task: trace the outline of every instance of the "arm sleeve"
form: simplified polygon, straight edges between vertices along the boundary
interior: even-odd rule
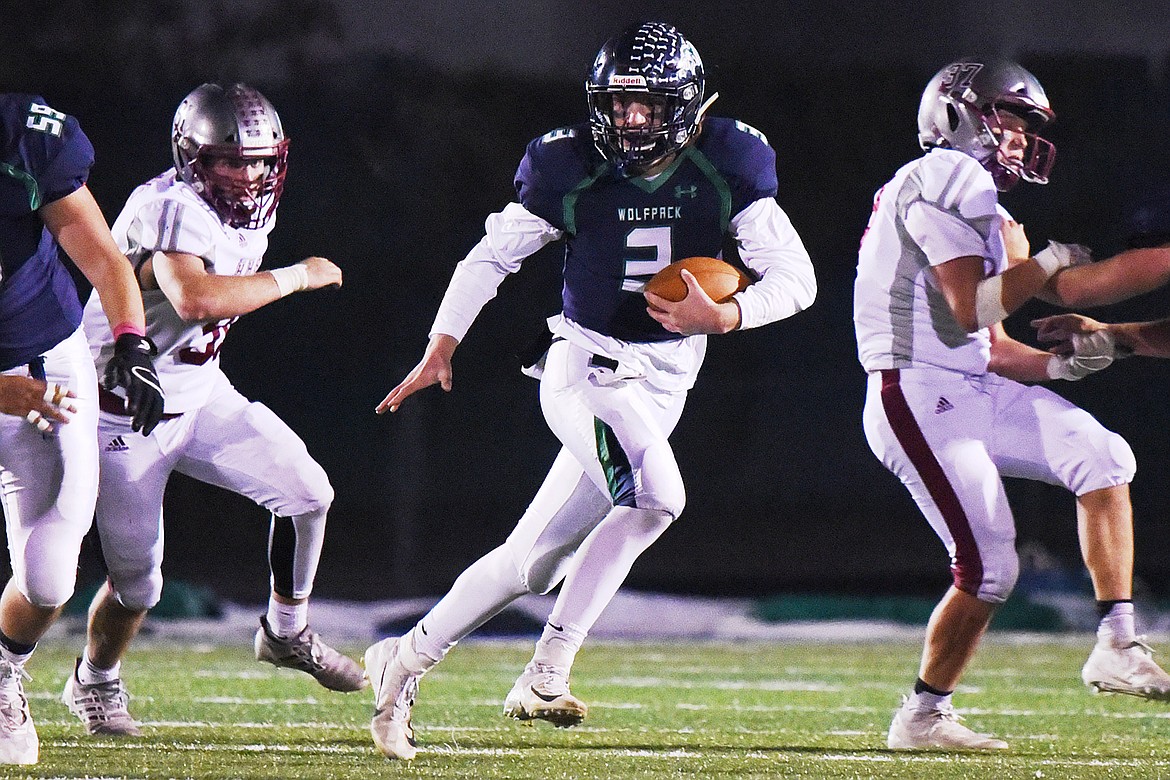
[[[761,277],[758,281],[734,296],[741,310],[741,329],[754,328],[791,316],[811,305],[816,297],[817,287],[814,269],[808,253],[786,214],[772,198],[761,198],[744,209],[732,220],[731,227],[745,265]]]
[[[495,297],[499,286],[506,276],[517,271],[525,258],[562,236],[562,232],[543,219],[533,214],[517,203],[511,203],[502,210],[489,216],[485,224],[485,236],[457,265],[430,331],[431,336],[439,333],[449,335],[461,341],[484,305]]]

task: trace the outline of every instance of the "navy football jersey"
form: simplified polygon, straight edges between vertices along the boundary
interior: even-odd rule
[[[566,244],[564,263],[563,312],[568,319],[603,335],[634,342],[662,341],[683,338],[665,329],[647,314],[642,289],[652,275],[670,262],[693,256],[719,257],[731,218],[757,199],[776,196],[775,154],[758,131],[742,123],[726,118],[707,118],[697,141],[684,149],[668,168],[652,179],[620,177],[596,150],[586,123],[555,130],[529,143],[514,180],[522,206],[564,232]]]
[[[57,244],[37,214],[39,207],[68,195],[84,185],[93,162],[94,149],[75,119],[51,108],[38,95],[0,94],[0,371],[29,362],[73,333],[81,322],[82,309],[72,277],[60,261]]]

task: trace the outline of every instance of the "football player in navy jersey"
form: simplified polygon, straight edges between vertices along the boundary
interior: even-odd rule
[[[585,718],[587,707],[569,692],[568,677],[576,651],[639,557],[684,509],[684,486],[668,439],[703,360],[707,334],[760,326],[795,314],[813,303],[817,286],[810,258],[778,202],[774,153],[761,133],[738,121],[703,116],[715,96],[706,99],[703,65],[693,45],[669,24],[651,22],[633,26],[602,46],[587,80],[589,122],[555,130],[531,142],[514,178],[519,200],[487,218],[485,236],[457,266],[434,323],[423,359],[377,407],[378,412],[395,411],[408,396],[435,383],[451,389],[453,353],[478,313],[523,259],[554,240],[564,241],[563,311],[550,319],[551,345],[529,372],[541,375],[541,404],[547,423],[564,445],[536,496],[507,541],[469,567],[448,593],[408,634],[372,645],[364,658],[376,699],[371,731],[376,745],[390,758],[411,759],[416,750],[409,717],[420,677],[464,637],[522,595],[562,588],[533,657],[505,700],[504,714],[571,727]],[[677,304],[642,292],[646,280],[669,263],[690,256],[718,256],[727,237],[759,280],[725,303],[715,303],[684,270],[689,294]]]
[[[75,119],[48,106],[42,97],[24,94],[0,94],[0,368],[7,397],[0,420],[0,478],[12,575],[0,597],[0,764],[33,764],[38,760],[39,744],[22,685],[24,667],[36,645],[73,592],[81,542],[92,521],[97,489],[97,374],[81,327],[82,309],[72,277],[61,261],[62,248],[95,288],[113,333],[118,334],[118,355],[103,376],[103,385],[124,387],[137,432],[149,433],[160,419],[164,402],[151,359],[154,347],[145,337],[143,304],[130,264],[117,248],[104,217],[86,185],[94,150]],[[42,392],[41,405],[34,402],[37,390]]]

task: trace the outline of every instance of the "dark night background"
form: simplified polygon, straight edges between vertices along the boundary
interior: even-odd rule
[[[10,4],[0,28],[0,89],[42,93],[53,107],[77,115],[98,152],[90,183],[111,223],[132,188],[170,166],[169,121],[182,96],[204,81],[247,80],[275,102],[292,142],[288,183],[266,265],[284,265],[314,253],[332,257],[346,272],[343,290],[293,295],[236,323],[223,354],[223,367],[243,393],[268,405],[300,433],[338,491],[315,594],[337,598],[374,599],[441,594],[467,564],[503,540],[537,488],[558,447],[539,413],[536,382],[520,375],[513,355],[559,307],[559,245],[532,257],[485,309],[456,355],[454,392],[424,391],[394,415],[374,416],[373,407],[416,363],[453,266],[482,235],[483,219],[512,199],[511,177],[531,137],[584,118],[583,76],[605,38],[642,17],[671,20],[697,45],[719,98],[711,114],[736,117],[764,131],[777,151],[781,205],[792,218],[816,264],[821,291],[812,309],[766,328],[711,339],[708,362],[673,439],[690,497],[684,515],[634,567],[630,587],[691,593],[761,595],[801,591],[936,593],[949,581],[944,551],[898,482],[870,454],[859,426],[865,379],[855,357],[850,297],[856,249],[876,189],[918,152],[915,119],[920,91],[933,72],[953,58],[983,52],[1013,56],[1041,78],[1059,118],[1049,134],[1059,153],[1051,185],[1020,188],[1003,199],[1039,249],[1048,238],[1089,244],[1102,258],[1124,246],[1133,210],[1170,184],[1167,20],[1163,4],[986,2],[957,15],[950,4],[813,2],[657,3],[444,3],[270,2],[93,0]],[[1131,441],[1140,466],[1133,488],[1138,540],[1137,574],[1148,594],[1161,596],[1170,570],[1167,389],[1170,363],[1138,358],[1076,384],[1056,388]],[[175,476],[167,492],[168,577],[204,584],[235,601],[260,602],[266,595],[266,513],[246,500]],[[1041,546],[1066,567],[1079,568],[1073,497],[1045,484],[1010,482],[1021,544]],[[1170,316],[1170,294],[1161,292],[1092,313],[1103,319]],[[1029,341],[1028,319],[1052,310],[1032,303],[1008,324],[1012,334]],[[83,557],[82,582],[100,579],[100,560],[91,541]]]

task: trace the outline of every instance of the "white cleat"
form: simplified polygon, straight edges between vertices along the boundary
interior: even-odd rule
[[[77,670],[82,660],[78,658],[73,672],[66,681],[61,699],[71,712],[81,720],[89,734],[108,736],[142,736],[139,726],[128,712],[129,695],[121,679],[89,685],[82,684],[77,677]]]
[[[567,674],[557,667],[530,662],[509,693],[504,704],[504,715],[520,720],[543,719],[560,728],[576,726],[586,718],[588,707],[570,693]]]
[[[1125,694],[1158,701],[1170,701],[1170,676],[1151,658],[1153,650],[1139,639],[1127,647],[1117,648],[1107,644],[1095,646],[1084,666],[1081,675],[1084,683],[1097,692]]]
[[[363,656],[366,672],[374,693],[375,711],[369,728],[375,744],[384,755],[391,759],[412,760],[417,752],[411,720],[411,712],[417,694],[420,675],[408,672],[397,659],[398,639],[386,639],[369,647]]]
[[[978,733],[961,724],[960,717],[949,704],[936,709],[918,709],[908,697],[896,712],[888,732],[887,741],[888,748],[903,750],[950,750],[955,751],[1002,750],[1008,748],[1008,744],[1002,740]]]
[[[13,764],[26,765],[37,764],[39,757],[39,741],[31,716],[27,699],[24,693],[22,680],[28,676],[21,667],[0,659],[0,764]]]

